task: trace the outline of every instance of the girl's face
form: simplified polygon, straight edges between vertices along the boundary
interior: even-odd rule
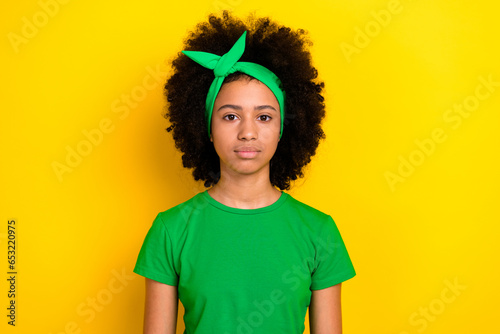
[[[269,163],[275,152],[279,141],[280,131],[280,113],[278,101],[270,89],[260,81],[243,76],[238,80],[223,84],[216,98],[213,110],[211,125],[211,140],[220,159],[221,173],[225,172],[230,174],[247,175],[258,173],[269,173]]]

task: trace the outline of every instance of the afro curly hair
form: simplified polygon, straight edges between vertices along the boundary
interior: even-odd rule
[[[317,80],[318,73],[311,63],[311,56],[307,48],[313,43],[307,38],[307,32],[301,29],[296,30],[280,25],[268,18],[256,18],[251,14],[245,22],[232,16],[228,11],[223,11],[221,18],[211,13],[207,22],[199,23],[184,41],[184,50],[203,51],[223,56],[243,33],[247,31],[246,47],[240,61],[257,63],[269,69],[281,80],[283,89],[286,93],[285,104],[285,116],[282,136],[275,153],[270,162],[270,183],[281,190],[290,190],[290,182],[303,176],[303,167],[307,165],[315,153],[320,141],[325,135],[321,127],[321,122],[325,115],[324,99],[322,95],[324,83]],[[164,87],[168,110],[164,116],[171,124],[166,130],[172,131],[176,148],[182,152],[182,162],[184,167],[193,169],[192,175],[196,181],[202,180],[206,188],[218,183],[220,175],[220,161],[207,132],[205,117],[205,101],[208,90],[214,78],[213,71],[197,64],[185,55],[180,52],[172,62],[173,74],[168,78]],[[226,77],[224,83],[233,81],[247,75],[239,71]]]

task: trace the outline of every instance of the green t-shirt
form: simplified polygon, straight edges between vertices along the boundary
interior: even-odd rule
[[[229,207],[216,201],[205,190],[185,202],[158,214],[146,236],[133,271],[138,274],[165,284],[177,286],[179,298],[184,307],[185,334],[246,334],[271,333],[288,334],[303,333],[306,312],[310,302],[312,290],[324,289],[352,278],[356,274],[338,229],[330,216],[300,202],[283,192],[278,200],[269,206],[256,209],[241,209]]]

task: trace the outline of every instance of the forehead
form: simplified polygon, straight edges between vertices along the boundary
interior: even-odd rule
[[[278,110],[278,101],[270,89],[264,84],[258,80],[247,76],[243,76],[238,79],[223,84],[216,98],[215,103],[216,105],[228,103],[237,104],[269,104],[273,106]]]

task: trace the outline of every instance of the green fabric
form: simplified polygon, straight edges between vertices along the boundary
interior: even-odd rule
[[[145,238],[134,269],[135,273],[160,282],[178,287],[178,296],[185,309],[185,334],[195,334],[284,333],[288,334],[303,333],[306,312],[310,301],[312,290],[327,288],[351,278],[356,274],[338,229],[331,217],[302,203],[285,193],[272,205],[257,209],[239,209],[226,206],[216,201],[206,191],[196,195],[189,200],[157,215]]]
[[[251,76],[262,82],[272,91],[279,103],[281,119],[280,139],[282,134],[285,111],[284,104],[285,97],[284,92],[280,87],[281,83],[278,77],[272,72],[263,66],[255,63],[247,62],[238,62],[245,50],[245,46],[246,30],[242,35],[228,52],[222,56],[200,51],[181,51],[187,56],[199,64],[214,71],[215,78],[212,83],[207,94],[205,109],[205,114],[208,134],[211,135],[211,120],[214,104],[223,82],[226,76],[235,72],[242,72]]]

